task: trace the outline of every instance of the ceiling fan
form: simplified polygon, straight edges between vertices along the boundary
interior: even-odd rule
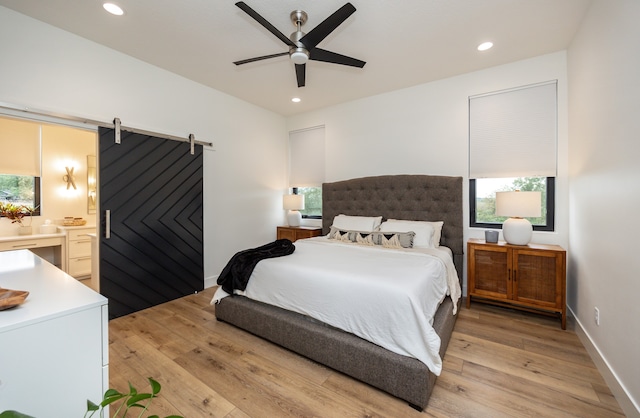
[[[289,51],[285,52],[256,57],[234,62],[235,66],[262,60],[288,55],[295,65],[296,75],[298,87],[305,87],[306,62],[312,60],[362,68],[367,62],[316,47],[325,38],[352,14],[357,10],[351,3],[347,3],[306,34],[301,29],[308,17],[307,13],[301,10],[296,10],[290,13],[291,22],[296,26],[296,30],[289,38],[281,32],[241,0],[236,5],[282,41],[289,46]]]

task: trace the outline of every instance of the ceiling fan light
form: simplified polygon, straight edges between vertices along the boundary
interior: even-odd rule
[[[309,57],[309,53],[304,49],[302,48],[298,48],[289,54],[292,61],[296,64],[304,64],[308,61]]]

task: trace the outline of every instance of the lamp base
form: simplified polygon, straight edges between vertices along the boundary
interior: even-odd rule
[[[531,239],[533,229],[531,223],[527,219],[521,218],[508,218],[503,224],[503,236],[506,242],[513,245],[527,245]]]
[[[301,225],[301,222],[302,216],[300,212],[296,210],[290,210],[287,215],[287,219],[288,225],[292,227],[296,227]]]

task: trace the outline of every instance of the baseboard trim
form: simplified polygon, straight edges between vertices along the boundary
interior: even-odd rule
[[[640,418],[640,406],[635,404],[629,393],[619,380],[600,351],[582,325],[572,310],[568,307],[569,314],[575,324],[574,331],[588,352],[594,363],[612,392],[622,410],[628,418]]]
[[[219,275],[215,275],[217,276],[207,277],[205,278],[204,283],[204,288],[206,289],[215,286],[217,286],[217,279]]]

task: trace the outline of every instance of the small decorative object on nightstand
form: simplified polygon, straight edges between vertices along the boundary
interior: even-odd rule
[[[566,329],[566,251],[558,245],[530,244],[525,246],[513,245],[503,242],[492,244],[480,239],[470,239],[467,244],[468,268],[468,284],[467,307],[469,307],[471,300],[484,302],[526,311],[560,316],[562,329]]]
[[[498,241],[499,235],[499,231],[495,230],[486,230],[485,233],[485,241],[488,243],[497,243]]]
[[[322,234],[322,227],[309,227],[299,226],[295,227],[289,226],[288,227],[282,226],[277,226],[277,239],[288,239],[294,242],[298,239],[309,238],[319,236]]]

